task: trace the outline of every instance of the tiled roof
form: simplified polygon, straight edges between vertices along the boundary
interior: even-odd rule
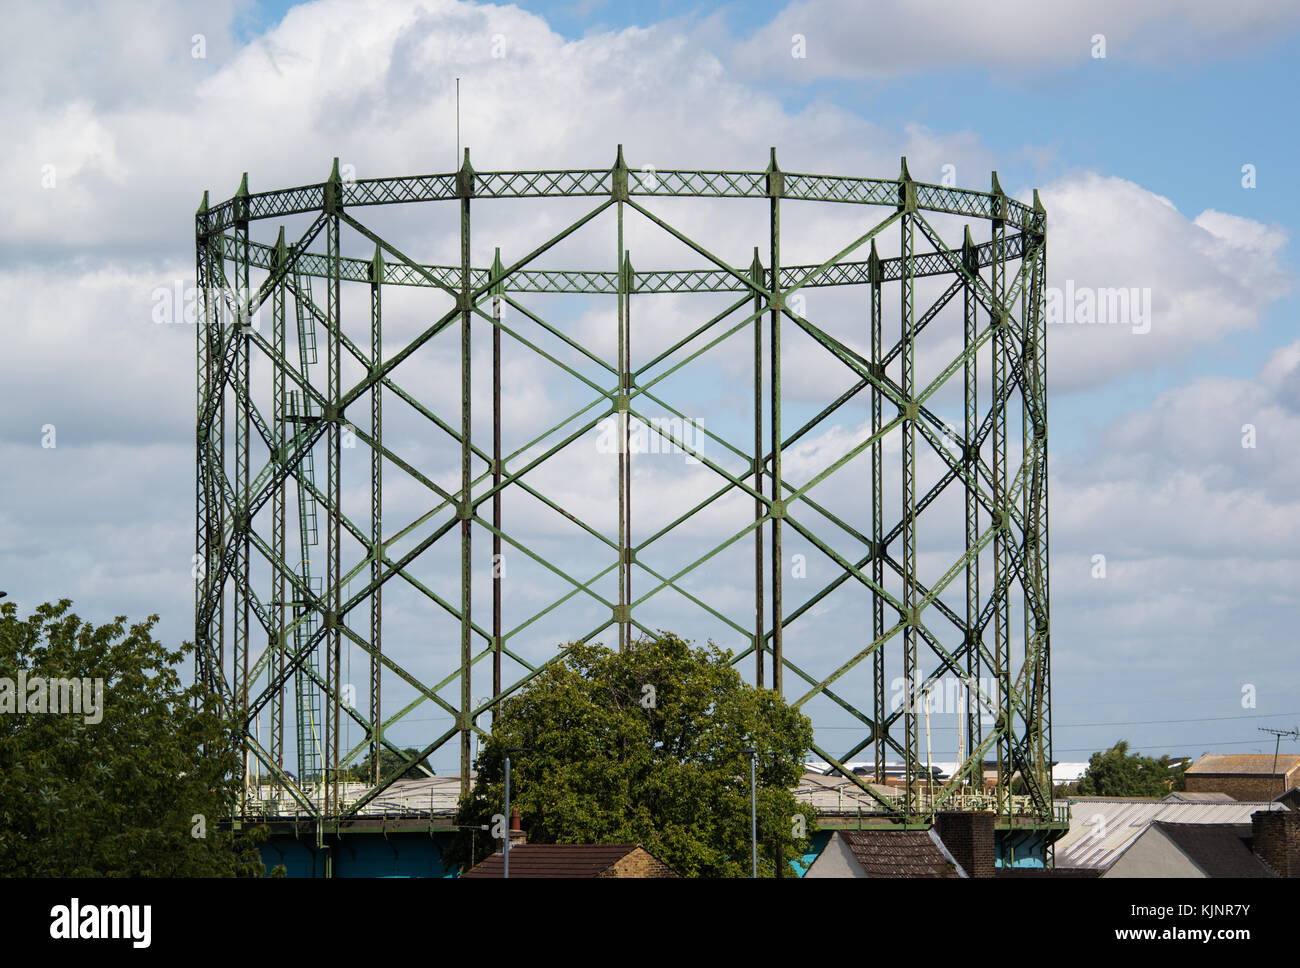
[[[547,845],[525,844],[510,848],[510,878],[592,878],[597,877],[637,848],[638,843],[613,845]],[[503,874],[503,858],[501,853],[495,853],[461,876],[471,878],[501,878]]]
[[[1217,878],[1243,877],[1248,878],[1265,878],[1277,876],[1256,857],[1251,848],[1252,826],[1248,824],[1182,824],[1157,821],[1154,826],[1171,839],[1184,854],[1210,877]]]
[[[844,838],[855,858],[869,877],[892,878],[939,878],[960,876],[956,867],[932,837],[930,831],[866,829],[839,831],[838,835]]]
[[[1277,755],[1276,760],[1276,770],[1274,766],[1274,756],[1270,754],[1206,754],[1185,772],[1189,774],[1232,774],[1273,776],[1289,773],[1300,765],[1300,755],[1294,754]]]

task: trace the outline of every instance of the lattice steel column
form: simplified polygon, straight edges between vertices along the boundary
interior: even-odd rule
[[[999,812],[1011,813],[1010,788],[1011,767],[1008,738],[1012,712],[1009,633],[1010,617],[1008,595],[1012,577],[1009,541],[1010,520],[1007,484],[1007,436],[1006,413],[1010,392],[1007,383],[1007,326],[1005,264],[1005,207],[1002,191],[995,171],[992,177],[992,191],[997,200],[991,231],[995,255],[991,268],[993,305],[992,372],[992,393],[995,411],[993,426],[993,459],[994,547],[994,590],[998,596],[993,603],[995,676],[997,683],[997,789]]]
[[[383,737],[381,674],[382,636],[382,585],[380,581],[380,562],[382,555],[382,463],[383,445],[382,416],[382,381],[371,385],[371,478],[370,579],[375,588],[370,600],[370,636],[372,651],[369,666],[369,686],[370,750],[372,782],[378,783],[381,777],[380,759]],[[376,243],[371,275],[371,315],[370,356],[372,373],[376,372],[382,362],[382,287],[384,272],[384,262],[381,247]]]
[[[904,159],[899,190],[902,273],[900,277],[901,385],[904,405],[901,444],[901,490],[902,595],[904,630],[904,677],[906,693],[904,720],[905,739],[906,815],[912,819],[919,811],[916,766],[918,755],[916,709],[918,698],[916,690],[917,682],[916,625],[918,621],[915,596],[916,550],[915,528],[916,508],[915,454],[917,405],[914,398],[914,283],[913,274],[914,228],[912,216],[916,206],[915,188]]]
[[[273,604],[274,634],[269,637],[268,649],[272,654],[271,664],[277,677],[283,673],[285,658],[287,588],[283,563],[287,560],[285,482],[280,482],[272,492],[273,564],[273,586],[275,590]],[[271,430],[273,451],[272,458],[277,463],[285,459],[285,419],[286,367],[279,365],[272,368],[272,415]],[[270,750],[279,771],[284,770],[284,689],[277,689],[272,696],[270,713],[271,729]],[[273,328],[272,341],[277,358],[282,362],[286,357],[285,311],[286,287],[282,281],[272,292]],[[281,225],[277,239],[273,269],[282,271],[287,260],[284,229]]]
[[[962,460],[965,480],[965,545],[969,555],[965,568],[966,602],[965,618],[966,628],[964,645],[967,681],[962,691],[966,728],[971,754],[980,749],[982,744],[982,728],[979,699],[981,672],[982,629],[980,615],[979,554],[969,554],[979,543],[979,511],[978,488],[979,450],[977,441],[980,419],[978,405],[978,321],[976,296],[971,280],[963,279],[964,420],[964,436]],[[968,226],[965,227],[962,255],[963,265],[970,276],[979,277],[978,255]],[[981,767],[972,785],[982,791],[983,772]],[[977,701],[972,705],[972,687]]]
[[[771,575],[772,651],[772,689],[780,695],[783,691],[783,542],[782,527],[785,506],[782,471],[781,388],[781,319],[784,303],[781,280],[780,237],[780,202],[784,189],[784,174],[779,170],[773,146],[767,173],[767,191],[770,201],[770,259],[771,319],[770,324],[771,358],[770,417],[772,468],[771,495],[772,539]]]
[[[460,290],[462,387],[461,456],[461,487],[458,500],[461,519],[461,658],[460,734],[461,796],[468,796],[470,789],[469,766],[471,762],[472,652],[471,604],[473,504],[472,500],[471,347],[472,288],[470,240],[471,236],[470,203],[475,186],[469,151],[466,147],[457,183],[460,201],[461,267]]]
[[[882,392],[874,384],[871,388],[871,430],[873,443],[871,448],[872,554],[872,580],[875,586],[871,591],[873,642],[879,642],[884,636],[884,611],[885,601],[880,592],[884,579],[883,520],[883,479]],[[882,727],[885,722],[885,685],[886,677],[884,648],[880,645],[872,653],[873,685],[873,718],[872,733],[876,782],[883,784],[886,778],[886,745]],[[875,241],[873,237],[868,264],[870,320],[871,361],[878,379],[884,380],[882,340],[882,296],[883,272]]]
[[[755,620],[753,642],[755,657],[755,686],[760,689],[764,687],[765,676],[764,663],[764,618],[765,608],[764,591],[763,520],[766,508],[762,497],[764,468],[762,390],[763,358],[762,330],[763,298],[756,292],[753,298],[754,359],[753,380],[753,463],[755,502],[754,514],[755,560]],[[756,289],[763,285],[764,275],[758,248],[756,245],[750,271],[750,279]]]

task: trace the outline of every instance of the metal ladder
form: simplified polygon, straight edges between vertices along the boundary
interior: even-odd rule
[[[321,721],[321,694],[308,670],[320,674],[318,652],[314,651],[295,671],[297,756],[300,784],[321,780],[322,752],[317,735]],[[298,466],[297,473],[301,559],[299,573],[303,584],[316,599],[321,593],[320,579],[311,577],[310,552],[319,542],[316,499],[312,491],[315,485],[313,450],[308,448]],[[317,362],[316,338],[313,317],[305,302],[311,298],[310,278],[295,271],[294,278],[300,371],[306,383],[310,385],[310,364]],[[297,609],[297,616],[302,619],[295,627],[295,652],[300,654],[318,629],[319,613],[311,602],[302,600]],[[296,390],[290,393],[290,415],[300,418],[294,425],[300,430],[308,425],[301,419],[313,416],[310,398]]]

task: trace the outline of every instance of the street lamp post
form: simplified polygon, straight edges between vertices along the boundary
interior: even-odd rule
[[[756,748],[746,748],[740,751],[750,756],[751,770],[751,878],[757,879],[757,831],[756,808]]]

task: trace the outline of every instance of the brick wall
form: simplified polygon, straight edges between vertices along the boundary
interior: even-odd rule
[[[1224,793],[1240,801],[1269,801],[1296,784],[1298,771],[1293,771],[1279,781],[1279,775],[1257,774],[1253,775],[1231,774],[1185,774],[1186,792],[1213,792]]]
[[[1290,811],[1258,811],[1252,815],[1252,844],[1255,854],[1282,877],[1300,878],[1300,814]]]
[[[953,812],[936,813],[935,830],[944,845],[970,877],[989,878],[994,877],[995,851],[994,815],[990,812]]]
[[[639,847],[626,855],[599,876],[604,877],[631,878],[665,878],[678,877],[679,875],[665,864],[661,862],[643,848]]]

